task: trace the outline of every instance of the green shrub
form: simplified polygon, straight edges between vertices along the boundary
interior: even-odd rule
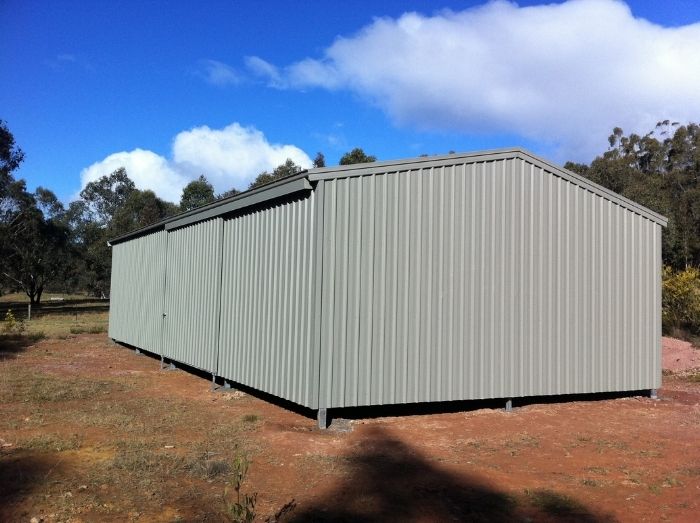
[[[671,268],[666,266],[663,270],[662,277],[663,290],[662,295],[662,321],[664,333],[671,334],[680,331],[695,334],[700,334],[700,270],[690,267],[682,271],[674,272]]]
[[[22,334],[25,330],[25,323],[21,320],[17,320],[14,315],[11,309],[8,309],[5,316],[2,327],[2,332],[8,334]]]
[[[235,458],[232,464],[233,482],[233,486],[235,494],[235,499],[229,500],[228,492],[225,488],[224,497],[224,502],[225,508],[224,517],[233,523],[252,523],[256,516],[255,509],[257,498],[257,493],[250,494],[246,494],[241,491],[242,485],[247,475],[249,464],[247,458],[240,456]]]

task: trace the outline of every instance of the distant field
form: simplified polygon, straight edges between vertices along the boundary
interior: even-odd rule
[[[10,294],[0,297],[0,333],[7,333],[9,327],[6,321],[8,311],[12,312],[17,324],[10,334],[24,333],[36,339],[40,339],[44,337],[64,339],[69,336],[85,333],[101,333],[107,331],[109,300],[100,300],[82,295],[45,295],[39,307],[33,307],[31,320],[28,319],[28,301],[26,295]],[[63,300],[51,300],[50,297],[61,297]]]

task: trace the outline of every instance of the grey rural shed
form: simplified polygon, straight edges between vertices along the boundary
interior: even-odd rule
[[[518,148],[493,151],[314,169],[171,218],[112,240],[113,257],[109,335],[115,340],[319,411],[322,420],[327,409],[358,406],[656,389],[661,381],[661,232],[665,217]]]

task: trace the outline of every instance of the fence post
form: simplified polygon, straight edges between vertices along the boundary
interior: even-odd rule
[[[29,303],[28,306],[28,321],[31,321],[31,303]]]

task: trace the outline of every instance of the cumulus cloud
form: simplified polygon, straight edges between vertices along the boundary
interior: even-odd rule
[[[203,126],[179,133],[175,138],[173,144],[173,159],[178,168],[184,171],[195,173],[202,171],[217,186],[233,186],[240,187],[250,182],[256,175],[265,170],[269,170],[285,162],[288,157],[305,168],[313,164],[305,152],[293,145],[270,144],[261,131],[251,127],[242,127],[237,122],[219,130]]]
[[[213,85],[221,87],[232,85],[237,85],[241,83],[242,79],[241,75],[232,67],[222,62],[210,59],[199,60],[200,70],[199,68],[198,75],[205,79],[204,80]]]
[[[567,154],[583,159],[598,151],[612,127],[619,124],[627,131],[647,132],[659,119],[700,120],[700,23],[678,27],[663,27],[635,17],[626,4],[616,0],[573,0],[563,3],[520,8],[516,3],[497,1],[459,12],[442,11],[430,17],[411,12],[396,18],[378,18],[355,35],[337,38],[319,58],[306,58],[279,69],[257,57],[251,71],[267,79],[270,85],[279,88],[350,89],[379,106],[398,124],[422,129],[459,131],[470,134],[493,133],[515,134],[564,149]]]
[[[165,158],[151,151],[140,149],[136,149],[128,152],[124,151],[112,154],[82,170],[81,175],[82,189],[88,183],[111,173],[121,167],[125,168],[129,176],[138,188],[143,190],[148,189],[152,190],[162,198],[174,202],[179,201],[181,190],[187,182],[187,178],[174,169]]]
[[[271,144],[262,132],[253,127],[243,127],[237,122],[221,129],[212,129],[205,125],[178,133],[173,140],[171,157],[167,158],[148,150],[139,149],[114,153],[82,170],[81,175],[81,187],[123,166],[138,189],[151,189],[160,197],[169,201],[179,202],[183,186],[203,173],[220,193],[233,188],[244,189],[262,171],[270,171],[290,158],[297,164],[307,169],[313,163],[308,155],[295,145]]]

